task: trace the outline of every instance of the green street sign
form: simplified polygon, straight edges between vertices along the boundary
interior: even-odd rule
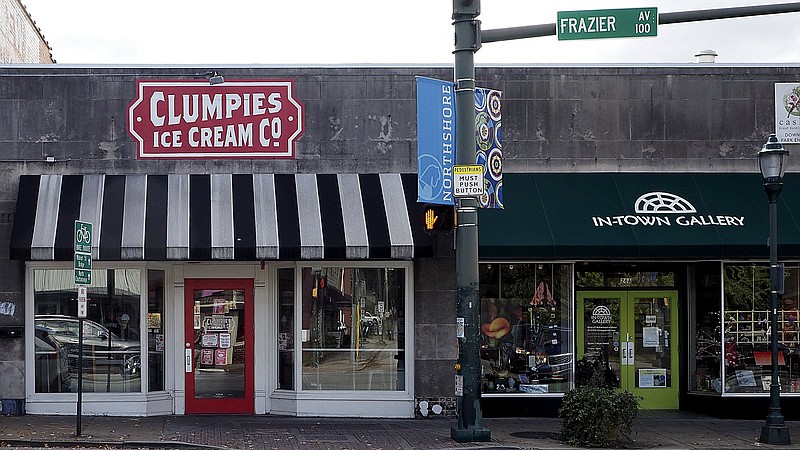
[[[556,25],[558,40],[596,39],[601,38],[615,38],[657,36],[658,17],[657,8],[628,8],[622,9],[575,11],[558,12]]]
[[[75,284],[82,285],[91,285],[91,270],[81,269],[74,269]]]
[[[76,220],[74,230],[74,276],[75,284],[80,285],[91,285],[91,280],[92,258],[91,256],[92,246],[92,224],[90,223]]]
[[[92,270],[92,263],[91,254],[75,253],[74,258],[74,269],[83,269]]]
[[[91,254],[92,250],[92,225],[91,223],[75,220],[74,247],[74,251],[77,253],[86,253]]]

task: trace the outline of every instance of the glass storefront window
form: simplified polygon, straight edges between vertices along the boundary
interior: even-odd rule
[[[401,391],[405,389],[404,353],[405,348],[404,321],[406,302],[406,269],[398,268],[315,267],[302,269],[302,390],[374,390]]]
[[[43,269],[34,271],[34,326],[35,382],[36,392],[77,392],[78,355],[80,334],[83,334],[83,392],[141,392],[141,344],[139,332],[141,321],[140,301],[141,297],[141,274],[139,269],[92,270],[92,284],[88,289],[88,311],[81,330],[77,316],[77,287],[74,283],[74,271],[70,269]]]
[[[745,265],[726,264],[723,271],[724,295],[723,326],[724,381],[721,387],[725,393],[768,393],[772,378],[770,314],[770,278],[768,265],[749,264]],[[799,393],[800,360],[798,353],[800,326],[798,322],[798,295],[800,291],[800,266],[786,266],[785,271],[785,294],[780,298],[777,312],[778,330],[778,374],[782,393]]]
[[[278,389],[290,390],[294,389],[294,335],[294,328],[295,324],[294,315],[295,302],[294,301],[294,268],[286,268],[277,270],[279,311],[278,324]]]
[[[694,342],[689,347],[691,354],[689,360],[689,391],[703,393],[721,393],[722,320],[721,309],[722,281],[721,276],[722,266],[720,262],[698,263],[694,270],[693,293],[692,308],[689,312],[689,335],[694,337]]]
[[[562,393],[570,389],[573,360],[573,348],[571,322],[571,307],[573,295],[573,273],[571,264],[494,264],[480,264],[481,325],[480,342],[482,393],[487,394],[519,394]]]
[[[147,344],[148,354],[148,391],[164,391],[165,362],[164,299],[165,272],[161,270],[148,270],[147,328],[148,338]]]

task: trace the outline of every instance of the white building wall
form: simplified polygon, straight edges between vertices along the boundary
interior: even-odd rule
[[[54,63],[49,47],[47,43],[20,0],[0,0],[0,63]]]

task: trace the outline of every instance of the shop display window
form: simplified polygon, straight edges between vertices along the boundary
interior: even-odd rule
[[[405,391],[405,342],[404,323],[406,304],[406,270],[402,268],[307,267],[302,269],[302,390],[370,390]]]
[[[744,264],[725,264],[723,272],[724,294],[723,324],[723,381],[716,381],[721,386],[712,385],[712,389],[730,393],[769,393],[772,374],[770,314],[770,277],[768,265]],[[777,312],[778,334],[778,374],[782,394],[800,393],[798,386],[800,377],[800,327],[797,300],[800,293],[800,266],[787,265],[785,269],[785,292],[780,298]]]
[[[294,328],[295,324],[294,315],[295,302],[294,301],[294,268],[277,269],[279,310],[278,325],[278,389],[290,390],[294,389],[294,350],[295,346],[294,339]]]
[[[141,311],[140,307],[142,287],[141,273],[140,269],[122,269],[92,270],[92,285],[88,287],[88,303],[87,318],[83,320],[82,331],[77,316],[77,287],[74,282],[74,271],[70,269],[43,269],[34,271],[34,330],[35,384],[36,392],[77,392],[77,380],[80,334],[83,334],[83,392],[141,392]]]
[[[694,337],[693,345],[689,346],[691,354],[689,360],[689,391],[697,393],[705,393],[718,394],[722,392],[721,374],[722,342],[722,316],[721,312],[722,278],[722,264],[717,261],[707,263],[700,263],[695,266],[693,281],[693,295],[692,308],[689,312],[689,325],[690,336]]]
[[[164,294],[165,272],[161,270],[148,270],[147,326],[148,372],[148,391],[161,391],[165,389],[164,383],[165,375],[165,339]]]
[[[482,393],[510,395],[530,394],[563,393],[570,389],[574,363],[571,320],[573,273],[571,264],[519,264],[485,263],[480,265],[481,324],[480,337],[481,381]]]

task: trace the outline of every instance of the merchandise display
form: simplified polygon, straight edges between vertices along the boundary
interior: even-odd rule
[[[708,309],[695,311],[698,320],[693,325],[695,329],[693,368],[690,391],[695,392],[720,393],[769,393],[772,380],[772,361],[769,301],[770,283],[767,266],[751,265],[726,265],[724,269],[723,310],[709,305],[719,305],[719,301],[714,299],[714,293],[719,293],[719,282],[702,276],[703,283],[695,288],[699,296],[709,295],[708,301],[698,303]],[[785,292],[776,313],[778,344],[778,373],[782,394],[800,393],[800,324],[797,320],[800,316],[795,299],[798,293],[798,267],[787,267],[785,273]]]
[[[482,392],[486,394],[541,394],[566,392],[569,388],[573,361],[568,323],[571,272],[568,266],[548,264],[482,264],[481,269],[481,326],[480,345]]]

